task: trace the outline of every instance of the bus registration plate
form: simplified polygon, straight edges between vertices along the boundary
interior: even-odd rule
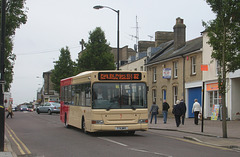
[[[115,127],[115,130],[128,130],[128,127]]]

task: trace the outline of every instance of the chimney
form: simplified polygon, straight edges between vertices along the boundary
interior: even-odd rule
[[[174,32],[174,50],[176,50],[184,46],[186,42],[185,34],[186,26],[183,22],[183,18],[182,20],[179,16],[176,20],[176,23],[174,27],[173,26]]]

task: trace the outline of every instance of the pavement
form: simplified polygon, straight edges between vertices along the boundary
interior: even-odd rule
[[[223,138],[222,123],[222,121],[218,120],[212,121],[214,120],[204,120],[203,131],[202,128],[202,123],[203,122],[199,121],[199,125],[195,125],[194,123],[194,119],[192,118],[187,118],[185,119],[185,123],[183,126],[182,124],[178,127],[176,127],[175,119],[173,118],[168,118],[167,122],[165,125],[163,122],[163,118],[158,116],[157,120],[157,124],[154,123],[154,119],[152,124],[149,124],[149,130],[150,130],[173,131],[185,133],[186,135],[187,136],[183,136],[183,138],[205,144],[215,146],[232,149],[239,151],[240,151],[240,120],[228,121],[227,122],[227,138]],[[17,156],[13,151],[10,143],[6,136],[5,137],[5,141],[4,152],[0,152],[0,157],[17,157]]]
[[[185,118],[185,123],[183,126],[182,124],[178,127],[176,126],[175,119],[173,118],[168,118],[166,124],[163,123],[163,118],[159,117],[157,119],[157,124],[154,124],[154,119],[152,124],[149,124],[149,129],[152,130],[173,131],[175,131],[185,133],[186,136],[183,136],[183,138],[210,145],[215,146],[233,149],[239,151],[240,151],[240,120],[237,120],[227,121],[227,138],[223,138],[222,123],[222,121],[218,120],[204,120],[203,124],[203,130],[202,127],[202,123],[199,119],[199,124],[197,125],[194,124],[194,118]]]

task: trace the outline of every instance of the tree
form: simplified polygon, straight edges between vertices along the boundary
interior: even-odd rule
[[[219,91],[221,93],[222,101],[222,122],[223,138],[227,138],[226,110],[226,100],[225,96],[226,92],[226,73],[230,72],[234,72],[235,70],[240,69],[240,44],[239,46],[240,40],[240,0],[205,0],[211,6],[212,10],[216,15],[216,19],[211,21],[207,23],[203,22],[207,32],[208,32],[209,42],[208,42],[211,46],[213,48],[212,57],[219,61],[221,69],[221,71],[218,75],[218,79]]]
[[[60,91],[60,80],[74,75],[75,68],[75,64],[71,59],[70,51],[69,50],[67,46],[65,50],[63,47],[60,51],[60,53],[59,60],[55,62],[54,69],[52,70],[51,79],[52,83],[53,81],[54,86],[54,90],[58,92]]]
[[[89,33],[90,35],[88,42],[88,43],[85,44],[86,49],[83,51],[78,60],[78,72],[81,72],[89,70],[113,70],[115,69],[114,58],[113,54],[111,53],[111,49],[105,38],[105,34],[101,29],[100,27],[97,27],[94,31]]]
[[[6,4],[6,23],[5,44],[4,67],[4,79],[6,83],[5,86],[5,91],[9,91],[11,84],[13,80],[13,71],[14,63],[16,59],[16,55],[12,53],[13,47],[13,39],[17,28],[20,28],[20,25],[25,24],[27,20],[27,14],[26,16],[27,11],[27,8],[24,8],[25,2],[27,0],[16,0],[18,1],[13,0],[9,0]],[[1,13],[2,11],[2,7],[0,9]]]

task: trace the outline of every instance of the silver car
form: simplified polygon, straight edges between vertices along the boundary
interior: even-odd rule
[[[48,102],[44,103],[45,104],[38,106],[40,107],[37,107],[36,111],[38,114],[43,113],[48,113],[50,115],[53,113],[60,113],[60,103],[54,102]]]

